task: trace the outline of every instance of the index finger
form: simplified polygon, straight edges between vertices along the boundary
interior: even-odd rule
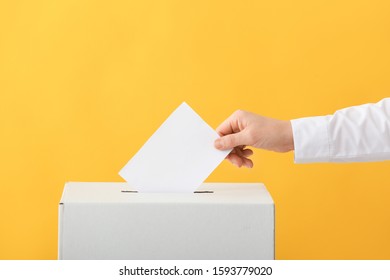
[[[237,117],[236,118],[235,114],[233,114],[230,116],[216,128],[216,131],[220,136],[224,136],[230,134],[239,132],[240,130]]]

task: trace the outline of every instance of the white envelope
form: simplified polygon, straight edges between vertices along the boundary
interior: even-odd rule
[[[191,107],[184,102],[179,106],[157,130],[123,168],[118,174],[126,180],[128,184],[140,192],[151,193],[158,193],[175,192],[180,193],[193,192],[211,173],[223,160],[232,150],[221,151],[214,148],[214,142],[219,136]]]

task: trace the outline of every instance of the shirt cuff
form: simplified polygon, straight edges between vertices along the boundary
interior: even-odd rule
[[[328,120],[329,116],[319,116],[313,117],[302,118],[291,120],[292,130],[293,130],[294,148],[294,159],[295,163],[327,162],[331,161],[330,160],[330,143],[328,133]]]

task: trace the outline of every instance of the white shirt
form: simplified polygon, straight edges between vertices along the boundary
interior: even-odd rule
[[[346,108],[335,112],[333,115],[310,117],[291,120],[293,132],[295,155],[295,163],[323,162],[350,162],[390,160],[390,98],[386,98],[375,104],[368,104]]]

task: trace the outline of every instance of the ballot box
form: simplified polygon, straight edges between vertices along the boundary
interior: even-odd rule
[[[275,210],[272,198],[263,184],[257,183],[204,183],[193,193],[139,193],[124,183],[88,182],[70,182],[65,184],[59,207],[59,232],[58,255],[59,259],[180,259],[274,259],[275,239],[274,235],[275,223]]]

